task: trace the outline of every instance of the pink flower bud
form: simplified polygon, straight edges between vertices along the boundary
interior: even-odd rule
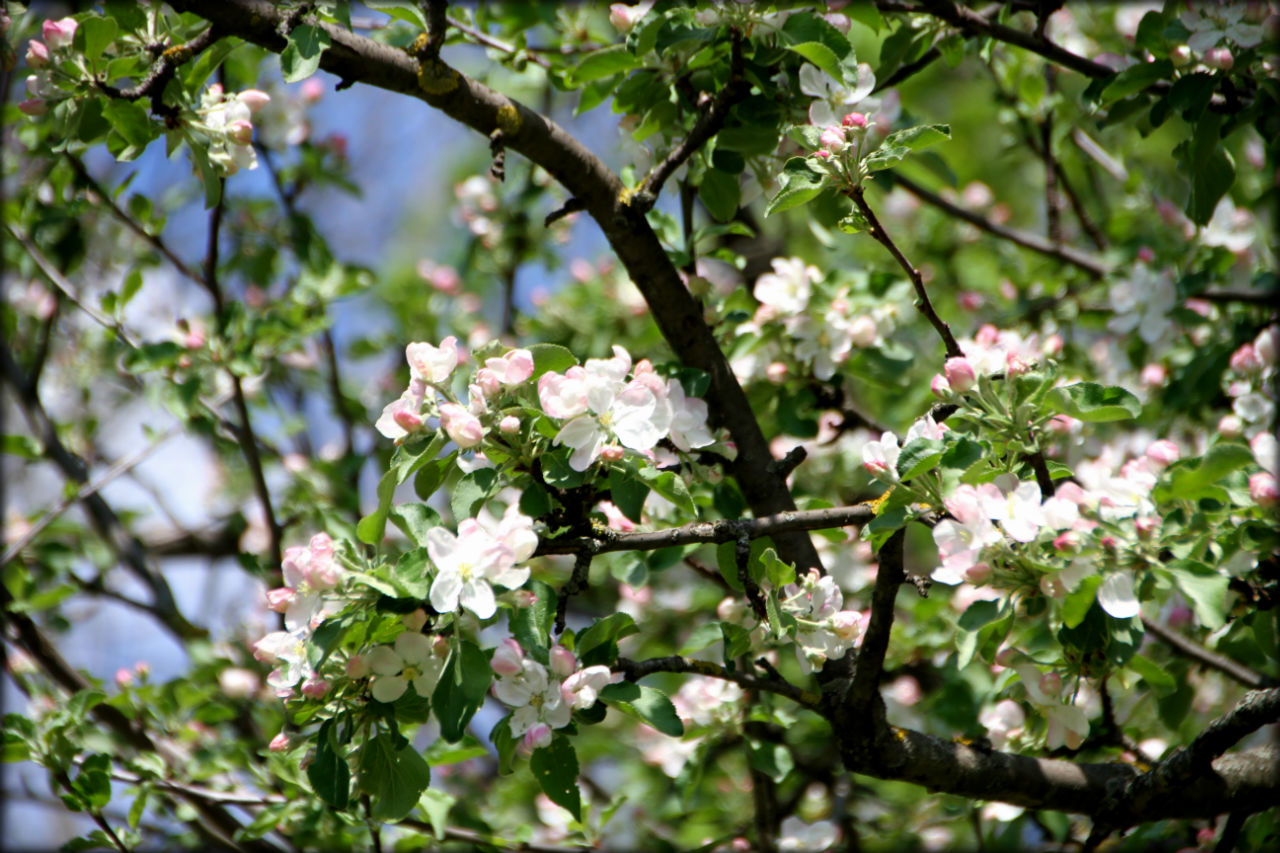
[[[824,149],[833,153],[837,153],[844,150],[847,145],[847,141],[844,133],[841,129],[833,127],[829,127],[824,130],[820,136],[820,143]]]
[[[49,64],[50,54],[48,47],[44,43],[34,40],[29,42],[25,58],[29,68],[34,69],[44,68]]]
[[[1168,466],[1180,458],[1180,450],[1177,444],[1167,439],[1161,439],[1152,443],[1146,450],[1145,455],[1152,462],[1161,467]]]
[[[1262,369],[1263,364],[1254,347],[1251,343],[1245,343],[1232,354],[1229,361],[1230,368],[1238,372],[1247,373]]]
[[[281,613],[285,612],[296,597],[296,591],[288,587],[282,587],[269,590],[266,593],[268,609],[274,612]]]
[[[1034,362],[1014,353],[1011,352],[1006,355],[1006,372],[1007,376],[1012,377],[1022,375],[1030,371],[1034,366]]]
[[[577,670],[577,661],[573,653],[564,646],[558,645],[550,650],[550,667],[553,673],[562,680]]]
[[[1188,64],[1192,61],[1192,53],[1190,47],[1184,44],[1180,44],[1169,51],[1169,59],[1175,67],[1182,67]]]
[[[814,152],[815,156],[824,159],[829,159],[831,155],[830,151],[824,150],[819,150]]]
[[[866,315],[860,315],[853,320],[849,329],[850,338],[855,346],[863,348],[872,346],[875,342],[879,335],[879,331],[873,318]]]
[[[984,562],[979,562],[967,569],[964,573],[965,579],[970,583],[976,586],[980,586],[986,583],[990,578],[992,574],[992,570],[990,565]]]
[[[352,679],[361,679],[367,677],[370,673],[370,667],[362,655],[356,654],[350,657],[347,662],[345,668],[345,674]]]
[[[1141,263],[1148,264],[1152,263],[1154,261],[1155,257],[1154,251],[1149,247],[1144,245],[1139,248],[1137,252],[1137,258]]]
[[[1240,437],[1243,432],[1243,423],[1238,416],[1233,414],[1224,416],[1219,422],[1218,427],[1219,433],[1225,438],[1231,439]]]
[[[466,449],[479,445],[483,438],[483,427],[478,418],[462,406],[454,403],[445,403],[440,406],[440,416],[441,424],[448,436],[461,448]]]
[[[402,615],[401,620],[407,631],[416,633],[421,631],[427,621],[427,613],[421,608],[419,608],[410,613]]]
[[[310,698],[317,699],[322,698],[328,691],[330,686],[328,682],[316,675],[312,675],[305,680],[301,686],[301,692],[306,696]]]
[[[842,126],[847,128],[854,127],[866,129],[867,125],[867,118],[864,113],[856,112],[852,112],[845,115],[842,119]]]
[[[1042,675],[1039,682],[1040,688],[1042,692],[1049,696],[1055,696],[1061,691],[1062,685],[1062,679],[1060,674],[1055,671],[1050,671]]]
[[[271,752],[282,752],[287,751],[290,745],[290,739],[283,731],[274,736],[271,740],[268,747]]]
[[[521,429],[521,424],[519,418],[513,415],[510,415],[503,418],[499,424],[499,429],[503,434],[512,435],[519,433]]]
[[[34,117],[45,114],[48,110],[48,103],[43,99],[39,98],[25,99],[17,104],[18,108],[23,114]]]
[[[944,367],[945,377],[950,388],[959,393],[963,393],[971,389],[976,382],[976,374],[974,368],[966,357],[953,357],[946,360]]]
[[[1262,507],[1270,508],[1280,503],[1280,492],[1277,487],[1277,481],[1274,475],[1266,471],[1253,474],[1249,479],[1249,489],[1251,498]]]
[[[1160,520],[1150,516],[1141,516],[1135,519],[1135,528],[1140,538],[1148,539],[1152,533],[1159,529],[1160,525]]]
[[[1217,47],[1206,51],[1204,58],[1204,62],[1208,67],[1220,70],[1226,71],[1231,69],[1234,63],[1234,59],[1230,49],[1223,47]]]
[[[501,641],[490,662],[491,667],[498,676],[513,676],[522,671],[524,663],[524,651],[518,642],[511,638],[506,638]]]
[[[255,114],[272,99],[267,93],[254,89],[250,89],[239,93],[237,99],[242,103],[249,108],[251,114]]]
[[[619,461],[625,456],[625,449],[619,445],[613,444],[603,448],[600,453],[600,458],[606,461]]]
[[[780,362],[772,362],[766,367],[765,374],[767,380],[774,384],[780,384],[785,381],[788,371],[787,364]]]
[[[229,141],[235,144],[242,145],[251,145],[253,136],[253,127],[251,122],[242,119],[233,121],[226,126],[226,133]]]
[[[125,688],[133,684],[134,680],[134,675],[132,671],[127,668],[118,668],[115,674],[115,681],[118,687]]]
[[[403,409],[397,409],[392,414],[392,419],[399,427],[407,432],[412,433],[416,432],[423,428],[425,422],[421,415],[414,412]]]
[[[482,367],[477,372],[475,378],[475,383],[479,388],[482,395],[486,398],[491,398],[497,395],[501,390],[502,384],[497,374],[491,369],[487,367]]]
[[[70,47],[73,41],[75,33],[78,27],[78,22],[69,16],[56,21],[44,20],[42,27],[42,33],[44,40],[52,51]]]
[[[974,291],[964,291],[957,295],[958,306],[964,311],[973,312],[981,308],[985,302],[985,299],[981,293]]]
[[[995,657],[995,662],[1001,666],[1008,667],[1018,659],[1022,654],[1016,649],[1011,647],[1002,648]]]
[[[324,85],[318,78],[312,77],[306,80],[302,85],[300,92],[302,99],[309,104],[313,104],[322,98],[324,93]]]
[[[931,391],[935,396],[945,399],[950,395],[951,389],[947,379],[941,374],[935,374],[931,380],[930,387]]]
[[[523,738],[523,745],[526,750],[531,751],[550,745],[553,736],[551,728],[547,724],[539,722],[530,727],[526,732]]]
[[[1167,379],[1167,371],[1165,367],[1158,363],[1149,363],[1143,367],[1140,378],[1143,385],[1148,388],[1159,388],[1163,387]]]

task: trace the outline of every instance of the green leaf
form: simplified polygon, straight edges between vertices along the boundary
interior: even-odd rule
[[[603,687],[600,693],[601,700],[647,723],[658,731],[673,737],[681,737],[684,732],[683,724],[676,712],[673,704],[664,692],[659,690],[624,681]]]
[[[940,459],[940,464],[944,468],[962,472],[967,470],[986,456],[983,444],[967,436],[961,436],[955,442],[951,443]]]
[[[533,603],[525,607],[517,607],[510,617],[510,622],[512,634],[525,650],[541,662],[546,663],[550,642],[550,632],[553,625],[557,604],[557,596],[555,590],[547,584],[538,580],[529,580],[523,588],[534,595]]]
[[[637,523],[641,521],[644,503],[650,491],[650,487],[637,477],[634,471],[626,468],[612,468],[609,473],[608,484],[612,501],[626,517]]]
[[[799,44],[791,45],[787,48],[798,54],[842,85],[845,83],[843,69],[839,57],[825,44],[818,42],[807,42]]]
[[[371,817],[377,820],[392,822],[400,821],[411,812],[430,783],[430,766],[405,738],[382,731],[362,747],[359,770],[359,785],[372,799]]]
[[[580,59],[567,76],[571,86],[575,87],[602,78],[632,70],[640,65],[641,61],[627,50],[624,45],[613,45],[587,54]]]
[[[99,810],[105,807],[111,801],[111,762],[109,756],[101,753],[95,753],[84,760],[72,786],[74,790],[90,808]]]
[[[83,52],[87,60],[91,63],[96,62],[111,43],[116,37],[118,30],[116,21],[110,17],[92,15],[81,20],[75,38],[76,43],[83,41]]]
[[[891,147],[902,147],[912,150],[919,150],[951,138],[950,127],[944,123],[933,125],[921,125],[903,129],[889,134],[885,139],[883,145]]]
[[[639,469],[640,477],[647,483],[652,490],[675,505],[678,509],[688,515],[696,515],[696,508],[684,480],[677,473],[670,471],[658,471],[648,467]]]
[[[498,483],[498,472],[491,468],[482,468],[464,474],[458,482],[450,495],[451,508],[455,519],[459,521],[474,517],[482,505],[496,490]]]
[[[395,490],[397,485],[397,479],[394,471],[389,470],[382,476],[377,489],[378,504],[374,512],[362,519],[357,525],[356,531],[357,537],[363,543],[377,546],[381,541],[385,533],[385,526]]]
[[[42,444],[32,436],[22,435],[4,435],[0,440],[0,452],[27,460],[39,459],[42,454]]]
[[[452,454],[442,459],[435,459],[424,464],[418,471],[414,479],[414,491],[420,500],[425,501],[431,498],[444,482],[445,477],[450,470],[456,459],[456,454]]]
[[[1177,683],[1171,675],[1152,660],[1141,654],[1135,654],[1128,662],[1128,666],[1135,672],[1161,697],[1169,695],[1176,691]]]
[[[435,838],[438,842],[444,840],[450,811],[457,801],[456,797],[440,790],[427,788],[420,797],[419,804],[426,816]],[[481,749],[479,755],[486,755],[488,751]]]
[[[451,657],[442,674],[432,697],[433,710],[440,724],[441,736],[451,744],[460,740],[466,735],[466,726],[484,701],[492,680],[492,672],[487,655],[473,643],[467,640],[461,640],[458,651]]]
[[[414,437],[397,447],[393,454],[389,470],[395,472],[397,485],[404,483],[416,471],[431,463],[449,440],[447,435],[441,429],[431,434]],[[452,457],[445,457],[446,461]]]
[[[773,547],[765,549],[759,558],[763,568],[765,577],[774,588],[779,588],[795,582],[795,568],[792,564],[785,562],[779,558]]]
[[[315,756],[307,768],[307,777],[317,795],[335,809],[345,810],[348,804],[350,787],[350,768],[335,735],[335,720],[326,720],[321,726],[317,738]]]
[[[440,526],[441,522],[439,514],[432,508],[422,503],[409,503],[399,505],[390,511],[389,518],[408,536],[420,546],[425,547],[427,543],[427,534],[432,528]]]
[[[1253,455],[1247,446],[1237,443],[1221,442],[1210,448],[1202,457],[1178,460],[1167,470],[1164,478],[1153,491],[1153,499],[1158,503],[1174,500],[1196,501],[1206,497],[1218,498],[1222,493],[1221,483],[1230,473],[1253,463]]]
[[[1208,223],[1219,201],[1231,187],[1235,179],[1235,169],[1233,161],[1221,145],[1220,133],[1223,117],[1215,113],[1206,113],[1195,126],[1192,138],[1175,148],[1175,154],[1191,179],[1191,190],[1185,211],[1194,224],[1202,226]]]
[[[576,643],[577,654],[584,666],[597,665],[611,665],[617,658],[617,641],[625,637],[639,632],[639,628],[630,615],[623,613],[614,613],[597,621],[577,636]]]
[[[547,797],[570,812],[576,820],[581,821],[580,793],[577,784],[579,765],[575,750],[565,735],[556,733],[550,745],[535,750],[529,763],[534,776]]]
[[[1157,81],[1171,77],[1173,70],[1172,62],[1165,60],[1158,60],[1154,62],[1136,64],[1118,73],[1103,89],[1100,96],[1102,103],[1109,103],[1142,91]]]
[[[721,622],[720,625],[724,640],[724,661],[727,666],[733,661],[750,651],[752,644],[750,632],[742,626],[729,622]]]
[[[748,760],[751,767],[772,779],[776,783],[781,783],[794,767],[794,760],[789,749],[783,743],[763,742],[748,740]]]
[[[553,344],[539,343],[527,347],[534,359],[534,371],[530,380],[534,382],[547,372],[563,372],[579,363],[577,359],[570,350],[562,346]]]
[[[804,157],[792,157],[785,165],[779,179],[780,188],[777,194],[769,203],[765,212],[767,216],[803,205],[814,199],[827,185],[826,176],[815,171]]]
[[[867,27],[877,33],[886,27],[886,23],[872,0],[856,0],[845,7],[840,11],[851,19]]]
[[[291,83],[303,80],[311,76],[318,70],[322,54],[330,45],[331,39],[327,31],[320,27],[300,23],[289,33],[287,46],[281,54],[281,66],[284,82]]]
[[[698,195],[714,219],[720,222],[727,222],[734,217],[738,210],[740,198],[740,189],[738,177],[713,168],[706,171],[698,188]]]
[[[933,469],[939,462],[944,454],[945,446],[944,441],[937,439],[915,438],[902,448],[897,465],[897,470],[901,479],[905,481]]]
[[[1175,584],[1190,601],[1199,623],[1210,630],[1221,628],[1226,622],[1226,596],[1230,578],[1195,560],[1182,560],[1165,567]]]
[[[566,447],[561,447],[540,456],[543,477],[548,485],[560,489],[571,489],[582,485],[586,480],[586,473],[573,469],[569,461],[572,451]]]
[[[511,732],[510,723],[511,715],[507,714],[493,729],[490,734],[490,740],[498,754],[498,771],[500,775],[508,775],[514,771],[514,761],[518,744]]]
[[[1095,383],[1083,382],[1054,389],[1049,395],[1050,404],[1056,407],[1063,413],[1085,422],[1102,422],[1136,418],[1141,414],[1142,404],[1132,393],[1118,386],[1105,386]]]
[[[702,624],[693,631],[680,648],[677,653],[682,656],[691,654],[702,650],[715,643],[723,641],[723,631],[720,622]]]
[[[86,688],[77,692],[67,701],[65,709],[70,718],[77,723],[83,722],[89,711],[106,700],[106,693],[96,688]]]
[[[1096,599],[1096,592],[1103,580],[1100,575],[1095,574],[1084,578],[1077,589],[1067,595],[1063,602],[1063,623],[1070,628],[1075,628],[1083,621]]]

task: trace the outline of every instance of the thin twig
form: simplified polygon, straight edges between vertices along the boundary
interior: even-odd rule
[[[1092,276],[1100,278],[1110,273],[1110,267],[1101,259],[1067,246],[1056,247],[1037,235],[999,225],[980,215],[962,208],[895,171],[893,179],[895,183],[925,202],[992,235],[1044,255],[1080,268]]]
[[[701,675],[733,682],[745,688],[768,692],[783,696],[805,707],[816,708],[821,697],[813,691],[808,691],[779,678],[764,679],[706,661],[695,660],[676,655],[637,661],[619,657],[612,670],[622,673],[628,681],[636,681],[650,674],[661,672]]]
[[[1145,630],[1167,645],[1174,651],[1181,655],[1220,672],[1249,688],[1260,688],[1273,684],[1273,680],[1236,661],[1201,646],[1172,630],[1143,615],[1141,620]]]
[[[905,579],[903,556],[905,529],[899,529],[886,540],[877,553],[878,567],[872,598],[870,619],[857,654],[855,672],[848,696],[849,705],[855,709],[869,709],[878,688],[894,619],[894,610],[898,589]]]
[[[865,188],[860,185],[847,192],[869,224],[869,235],[886,248],[905,272],[912,283],[917,297],[915,304],[917,308],[933,326],[943,340],[947,358],[962,357],[963,353],[948,326],[936,313],[928,296],[920,271],[912,265],[882,226],[872,209],[865,200]]]

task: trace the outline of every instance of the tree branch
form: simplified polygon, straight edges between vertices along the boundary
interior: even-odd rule
[[[628,681],[636,681],[650,674],[663,672],[701,675],[733,682],[745,688],[768,692],[783,696],[805,707],[816,709],[821,699],[820,695],[812,691],[807,691],[778,677],[764,679],[704,661],[688,659],[677,655],[636,661],[619,657],[612,670],[622,673]]]
[[[1172,630],[1143,615],[1141,620],[1145,630],[1166,644],[1176,653],[1223,673],[1248,688],[1259,688],[1268,686],[1274,681],[1246,666],[1201,646]]]
[[[351,83],[360,82],[417,98],[487,137],[497,128],[504,131],[504,144],[547,170],[590,212],[645,298],[662,333],[682,363],[709,373],[708,403],[732,435],[739,452],[731,470],[754,514],[761,516],[796,509],[786,483],[749,460],[769,457],[768,445],[752,409],[704,317],[701,308],[689,292],[642,212],[632,207],[621,181],[600,159],[553,121],[473,80],[440,61],[420,64],[405,52],[321,22],[332,42],[321,58],[321,68]],[[287,45],[277,30],[282,12],[264,0],[172,0],[175,9],[200,15],[226,32],[280,53]],[[804,568],[822,565],[810,538],[797,531],[778,534],[779,556]]]
[[[1102,260],[1073,248],[1065,246],[1055,246],[1037,235],[995,224],[981,215],[966,210],[948,201],[898,172],[894,172],[893,181],[921,200],[992,235],[1059,261],[1076,266],[1097,279],[1110,273],[1110,267]]]
[[[874,510],[868,505],[858,505],[803,511],[798,510],[754,519],[731,519],[708,522],[697,522],[680,527],[662,530],[626,533],[609,532],[600,538],[574,536],[540,540],[535,556],[589,552],[593,554],[626,550],[630,551],[651,550],[691,544],[718,544],[737,540],[743,536],[753,539],[794,531],[814,530],[867,524],[874,516]]]
[[[947,357],[962,357],[963,353],[946,323],[939,317],[934,309],[926,291],[921,274],[909,261],[884,229],[872,209],[865,200],[865,188],[859,185],[847,193],[869,224],[869,235],[886,248],[906,273],[912,284],[917,296],[915,306],[934,327],[943,341]]]

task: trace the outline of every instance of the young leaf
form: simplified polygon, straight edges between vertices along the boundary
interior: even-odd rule
[[[382,731],[362,747],[359,768],[359,785],[372,799],[371,815],[374,819],[391,822],[399,821],[408,815],[417,804],[422,793],[430,785],[430,766],[405,738]]]
[[[460,740],[466,735],[466,726],[484,701],[493,676],[488,657],[479,647],[467,640],[461,640],[458,652],[451,656],[432,696],[432,709],[440,724],[441,736],[451,744]]]
[[[576,820],[581,820],[581,809],[580,794],[577,784],[579,768],[576,752],[566,736],[557,733],[550,745],[535,750],[531,758],[530,765],[534,776],[547,797],[570,812]]]
[[[647,723],[660,732],[675,737],[682,737],[684,730],[683,724],[676,712],[674,706],[666,694],[656,689],[624,681],[603,687],[600,693],[601,700]]]
[[[1142,404],[1132,393],[1118,386],[1106,386],[1089,382],[1082,382],[1071,385],[1059,387],[1048,395],[1050,404],[1059,408],[1063,413],[1085,422],[1102,422],[1136,418],[1141,414]]]
[[[807,203],[815,198],[826,187],[826,177],[812,169],[804,157],[792,157],[785,165],[779,177],[780,190],[769,203],[765,212],[766,217]]]

